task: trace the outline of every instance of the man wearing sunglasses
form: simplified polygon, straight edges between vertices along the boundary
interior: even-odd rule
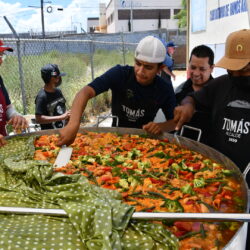
[[[7,90],[4,85],[1,75],[0,76],[0,147],[7,143],[6,142],[3,137],[7,135],[6,134],[5,125],[8,124],[12,125],[14,130],[24,129],[28,127],[28,123],[26,119],[17,112],[11,103]],[[4,45],[2,41],[0,39],[0,66],[1,66],[6,56],[6,51],[13,52],[13,49]]]

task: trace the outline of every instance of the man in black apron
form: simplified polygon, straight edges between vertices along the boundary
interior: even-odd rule
[[[134,67],[128,65],[124,66],[118,65],[112,68],[79,91],[74,100],[72,105],[70,121],[66,127],[60,130],[61,137],[58,145],[68,144],[73,141],[80,125],[80,119],[89,99],[90,99],[110,89],[112,93],[112,106],[111,104],[112,115],[118,116],[119,120],[118,127],[142,128],[151,133],[157,134],[161,132],[161,128],[165,123],[156,123],[152,122],[158,110],[162,108],[167,120],[173,119],[173,111],[176,104],[174,92],[172,85],[164,81],[158,74],[163,67],[162,62],[164,61],[166,53],[166,48],[159,39],[152,36],[147,36],[140,41],[135,52],[135,62]]]
[[[225,55],[215,66],[227,69],[228,75],[221,76],[213,80],[207,85],[199,91],[195,92],[183,100],[182,106],[178,106],[175,110],[175,116],[174,120],[177,124],[176,129],[179,130],[182,124],[190,119],[194,113],[196,104],[203,105],[208,110],[211,121],[212,131],[209,137],[213,138],[213,147],[227,156],[243,171],[250,161],[250,151],[249,147],[250,139],[250,29],[245,29],[231,33],[227,38],[225,49]],[[248,232],[247,249],[250,249],[250,234]],[[249,176],[246,182],[250,185]]]
[[[200,90],[193,93],[182,101],[182,105],[177,107],[175,110],[175,116],[174,120],[178,123],[175,129],[179,129],[183,123],[191,118],[195,110],[195,104],[202,105],[209,113],[212,126],[211,138],[213,138],[213,147],[223,153],[235,162],[242,172],[250,161],[249,146],[250,138],[250,41],[250,30],[245,30],[247,29],[231,33],[228,37],[226,42],[225,55],[215,66],[224,68],[228,70],[228,74],[214,79]]]

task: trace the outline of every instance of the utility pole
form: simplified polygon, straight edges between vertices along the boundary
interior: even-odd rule
[[[130,9],[130,20],[131,28],[131,32],[133,32],[133,5],[132,0],[131,0]]]
[[[44,16],[44,3],[48,3],[51,4],[52,2],[50,1],[44,2],[44,0],[41,0],[41,2],[40,7],[36,6],[27,6],[29,7],[36,8],[40,8],[41,10],[41,15],[42,31],[42,38],[45,38],[45,31]],[[50,13],[52,13],[52,7],[50,6],[47,7],[47,12]],[[58,11],[63,11],[63,8],[57,8]]]
[[[44,20],[44,12],[43,7],[44,3],[43,0],[41,0],[41,15],[42,29],[42,36],[43,40],[45,37],[45,33]]]

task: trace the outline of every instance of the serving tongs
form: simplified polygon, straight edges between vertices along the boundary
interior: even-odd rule
[[[132,219],[141,220],[155,220],[159,221],[164,220],[189,221],[231,221],[250,222],[250,214],[246,213],[174,213],[160,212],[156,213],[152,212],[136,212],[132,214]],[[15,207],[0,207],[0,214],[8,214],[31,215],[46,215],[51,216],[68,217],[66,212],[62,209],[51,209],[37,208]]]

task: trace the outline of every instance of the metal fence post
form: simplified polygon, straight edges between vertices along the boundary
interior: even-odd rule
[[[26,114],[27,110],[27,104],[26,93],[24,83],[23,69],[22,64],[21,56],[20,43],[20,39],[15,30],[5,15],[4,17],[5,21],[6,21],[14,35],[17,40],[17,52],[18,60],[19,74],[21,90],[22,95],[23,109],[23,114]]]
[[[21,90],[22,95],[23,109],[23,113],[26,114],[27,112],[27,103],[25,87],[24,82],[24,78],[22,62],[20,46],[21,44],[20,45],[20,40],[17,40],[17,52],[18,60],[19,74]]]
[[[123,64],[124,66],[126,62],[125,55],[125,47],[124,40],[124,36],[123,32],[121,32],[121,36],[122,46],[123,60]]]
[[[92,82],[94,79],[94,49],[93,38],[90,42],[90,54],[91,52],[90,57],[91,68],[91,72]]]
[[[90,41],[90,56],[91,72],[91,76],[93,82],[94,79],[94,48],[93,39],[91,36]],[[96,98],[93,98],[92,107],[92,114],[93,114],[95,109],[96,103]]]

